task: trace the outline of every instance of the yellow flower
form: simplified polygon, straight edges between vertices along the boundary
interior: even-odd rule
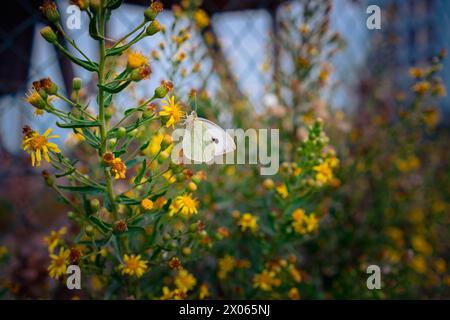
[[[170,126],[174,127],[174,123],[175,124],[181,120],[183,116],[183,112],[181,110],[178,102],[175,102],[175,98],[176,97],[172,96],[167,100],[163,100],[164,105],[162,107],[163,110],[159,112],[159,115],[164,117],[168,117],[168,119],[166,123],[166,127],[170,127]]]
[[[422,82],[418,82],[413,86],[413,90],[416,94],[421,95],[425,94],[430,88],[431,86],[429,82],[427,81],[420,81]]]
[[[258,229],[257,218],[258,217],[254,217],[252,214],[248,213],[244,213],[240,219],[239,222],[240,228],[241,226],[241,231],[244,232],[248,229],[249,229],[253,232],[254,232]]]
[[[253,287],[255,288],[259,288],[264,291],[271,291],[273,286],[279,286],[281,283],[279,279],[275,278],[275,273],[271,271],[265,270],[263,270],[260,274],[256,274],[253,279]]]
[[[60,248],[59,255],[51,254],[50,253],[51,263],[48,269],[50,277],[57,279],[66,274],[67,266],[69,262],[70,250],[68,249]]]
[[[161,144],[164,138],[164,135],[158,131],[158,132],[153,135],[149,145],[148,149],[151,155],[156,155],[161,149]]]
[[[300,300],[300,296],[299,292],[297,288],[294,287],[289,290],[289,294],[288,294],[290,299],[293,300]]]
[[[218,260],[218,277],[221,279],[226,279],[228,274],[229,273],[234,270],[236,266],[236,262],[235,258],[229,255],[227,255]]]
[[[425,76],[425,70],[421,68],[415,67],[413,67],[409,69],[409,73],[411,77],[416,78],[421,78]]]
[[[208,26],[210,21],[210,20],[207,14],[204,10],[200,9],[197,9],[194,13],[194,19],[198,27],[202,29]]]
[[[127,64],[130,69],[134,69],[139,68],[143,66],[147,66],[148,64],[148,59],[138,51],[135,51],[128,54],[128,59]]]
[[[172,216],[178,213],[180,213],[185,216],[188,217],[198,213],[198,200],[194,198],[193,198],[191,194],[183,194],[185,195],[177,196],[171,204],[169,208],[169,215]]]
[[[52,230],[49,236],[44,237],[44,240],[47,244],[49,252],[53,252],[56,246],[61,243],[61,240],[63,236],[67,233],[67,229],[66,227],[62,227],[57,231]]]
[[[286,199],[288,196],[289,195],[287,187],[285,184],[281,184],[276,187],[277,194],[278,193],[282,199]]]
[[[292,277],[293,278],[295,282],[300,283],[302,279],[301,275],[297,268],[294,267],[296,266],[291,265],[289,268],[289,272]]]
[[[209,291],[209,287],[207,283],[203,283],[200,287],[199,294],[199,299],[203,299],[209,296],[210,295]]]
[[[419,236],[415,236],[412,240],[412,245],[413,247],[416,251],[425,255],[429,255],[432,253],[433,249],[432,247],[423,237]]]
[[[46,104],[45,102],[38,92],[35,90],[31,91],[26,95],[26,101],[36,108],[36,110],[40,110],[42,111],[43,107],[44,109]]]
[[[141,201],[141,206],[143,210],[147,211],[152,209],[154,205],[153,201],[149,199],[146,198]]]
[[[174,173],[170,170],[169,170],[163,174],[163,176],[167,181],[170,184],[172,184],[176,182],[177,181],[175,176]]]
[[[434,107],[426,109],[423,113],[423,120],[425,123],[428,129],[430,129],[434,128],[438,124],[440,115],[438,110]]]
[[[299,208],[292,212],[292,219],[295,221],[303,221],[305,217],[305,211],[303,209]]]
[[[186,270],[184,269],[180,269],[176,278],[174,282],[178,289],[184,292],[187,292],[192,289],[196,285],[196,281],[195,277]]]
[[[442,97],[446,96],[446,90],[445,86],[442,82],[439,82],[435,83],[432,89],[432,93],[437,96]]]
[[[297,233],[302,234],[310,233],[316,231],[318,227],[318,220],[313,212],[307,216],[304,210],[299,208],[299,209],[294,210],[292,213],[292,225]]]
[[[442,258],[438,258],[435,262],[435,266],[438,273],[441,274],[445,273],[446,269],[447,269],[447,265],[446,261]]]
[[[35,131],[32,131],[28,134],[24,135],[22,143],[22,149],[27,152],[31,154],[32,166],[35,166],[36,161],[39,167],[41,163],[42,155],[46,161],[50,163],[49,151],[56,153],[61,153],[57,145],[53,143],[48,141],[48,139],[59,138],[59,135],[49,135],[53,129],[49,128],[41,135]]]
[[[115,179],[124,179],[126,178],[125,173],[126,175],[126,166],[122,161],[120,158],[114,158],[116,159],[112,160],[111,168],[111,172]]]
[[[313,232],[317,230],[318,226],[318,221],[314,213],[311,214],[305,218],[306,226],[308,232]]]
[[[274,186],[274,183],[272,179],[265,179],[263,182],[263,187],[268,190],[272,190]]]
[[[425,273],[427,268],[425,258],[422,256],[414,256],[411,261],[411,265],[414,270],[418,273]]]
[[[332,180],[333,176],[332,168],[331,167],[329,162],[328,161],[324,161],[324,162],[318,165],[313,167],[313,168],[316,172],[316,176],[315,177],[317,181],[321,184],[324,184]]]
[[[148,262],[144,260],[141,259],[141,255],[136,255],[132,254],[130,255],[125,254],[123,258],[123,263],[120,267],[120,270],[121,268],[123,274],[126,274],[130,276],[136,276],[139,278],[146,272],[148,268],[147,264]]]
[[[6,246],[0,246],[0,259],[4,257],[8,252],[8,250]]]

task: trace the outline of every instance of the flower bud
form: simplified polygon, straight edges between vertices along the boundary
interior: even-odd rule
[[[89,0],[89,8],[94,12],[98,12],[101,7],[101,0]]]
[[[105,119],[107,120],[111,119],[114,114],[114,108],[110,107],[108,107],[107,109],[106,107],[105,115]]]
[[[59,21],[60,17],[56,3],[51,0],[44,0],[42,5],[40,9],[45,17],[51,22],[53,23],[57,23]]]
[[[128,132],[128,136],[129,138],[133,138],[137,135],[138,131],[137,127],[136,129],[131,130],[133,131]]]
[[[192,251],[193,250],[189,247],[183,247],[182,250],[183,255],[187,257],[187,256],[191,255]]]
[[[50,26],[46,26],[40,30],[40,33],[43,38],[50,43],[55,43],[57,40],[57,36],[56,34]]]
[[[183,173],[179,173],[175,175],[176,181],[178,182],[182,182],[186,180],[186,178],[184,174]]]
[[[188,183],[187,187],[188,191],[193,192],[197,190],[197,185],[193,182],[192,181]]]
[[[161,85],[155,89],[155,93],[154,94],[156,98],[164,98],[173,88],[173,84],[169,81],[162,80]]]
[[[265,179],[263,182],[263,187],[268,190],[272,190],[274,187],[274,181],[271,179]]]
[[[183,168],[183,165],[182,165],[172,162],[169,163],[169,168],[172,172],[176,174],[177,173],[178,173],[182,172]]]
[[[126,133],[126,128],[122,127],[119,127],[116,134],[117,139],[121,139],[121,138],[125,137],[125,136],[127,132]]]
[[[45,109],[46,105],[46,103],[39,93],[36,91],[31,92],[33,93],[28,94],[26,100],[33,106],[38,109]]]
[[[111,152],[107,152],[103,155],[102,159],[103,163],[103,165],[107,167],[107,166],[111,166],[113,161],[115,157],[114,156]]]
[[[114,232],[118,233],[122,233],[128,230],[126,222],[123,220],[119,220],[114,223],[113,228]]]
[[[192,181],[196,184],[200,184],[201,180],[201,178],[196,175],[195,174],[192,178]]]
[[[78,91],[80,90],[82,85],[82,81],[81,78],[76,77],[74,78],[73,79],[72,86],[74,91]]]
[[[79,7],[81,11],[86,11],[88,7],[88,0],[70,0],[70,3]]]
[[[69,211],[67,214],[68,219],[73,220],[77,217],[76,213],[72,211]]]
[[[170,243],[169,241],[168,247],[167,245],[168,250],[175,250],[177,247],[178,246],[176,241],[171,241]]]
[[[171,237],[169,233],[165,233],[163,236],[163,240],[166,241],[172,240],[171,239]]]
[[[95,231],[94,229],[91,225],[87,225],[89,226],[86,226],[84,232],[85,230],[85,233],[89,236],[93,236]]]
[[[90,207],[92,212],[94,213],[98,212],[98,211],[100,208],[100,202],[99,200],[95,198],[96,199],[91,199],[90,202]]]
[[[173,143],[173,139],[171,135],[167,134],[165,134],[162,141],[161,142],[161,149],[164,150],[168,147]]]
[[[48,172],[49,171],[44,170],[43,172],[42,170],[42,175],[46,184],[51,187],[52,185],[53,187],[54,182],[53,178],[52,178]]]
[[[167,151],[162,151],[158,157],[158,162],[160,163],[164,162],[164,160],[168,159],[170,157],[170,153]]]
[[[39,93],[45,100],[47,97],[47,95],[54,95],[58,92],[58,88],[56,84],[49,78],[44,78],[37,81],[34,81],[33,84],[34,89],[39,92]]]
[[[153,20],[147,28],[146,30],[146,34],[150,36],[151,36],[161,31],[161,26],[160,24],[157,20]]]
[[[141,80],[145,79],[149,77],[151,73],[151,71],[150,67],[146,66],[145,66],[140,67],[140,68],[132,70],[131,74],[130,76],[133,81],[137,82]]]
[[[163,4],[159,1],[154,1],[156,2],[152,2],[150,6],[144,11],[144,16],[147,22],[148,21],[153,21],[159,13],[163,11]]]
[[[116,138],[112,138],[108,140],[108,145],[110,149],[114,149],[117,143],[117,139]]]

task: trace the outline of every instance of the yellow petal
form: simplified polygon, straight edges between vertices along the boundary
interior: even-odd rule
[[[44,146],[43,149],[43,155],[46,161],[50,163],[50,159],[48,154],[48,150],[47,147]]]
[[[47,136],[52,132],[52,128],[48,128],[44,133],[43,136]]]
[[[39,150],[36,150],[36,157],[38,164],[39,167],[41,160],[41,150],[37,149]]]

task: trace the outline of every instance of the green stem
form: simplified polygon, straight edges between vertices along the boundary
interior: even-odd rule
[[[112,49],[114,48],[129,37],[130,36],[143,27],[146,23],[146,21],[144,21],[134,29],[124,36],[114,44],[111,48]]]
[[[106,58],[105,49],[105,42],[104,38],[105,34],[105,11],[103,7],[102,7],[100,11],[99,18],[99,30],[100,38],[99,58],[100,56],[98,75],[98,81],[100,85],[103,85],[105,80],[105,62]],[[100,147],[100,158],[107,151],[106,147],[107,131],[108,124],[106,120],[105,113],[104,95],[104,91],[100,86],[98,94],[100,131],[100,138],[101,142]],[[114,219],[117,219],[117,212],[114,197],[112,179],[109,169],[105,167],[104,172],[107,194],[112,208],[112,212]]]

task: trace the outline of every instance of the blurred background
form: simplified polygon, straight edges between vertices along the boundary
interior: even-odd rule
[[[63,91],[70,90],[72,77],[77,76],[89,83],[89,75],[56,52],[54,48],[40,37],[39,31],[45,24],[38,9],[41,1],[18,0],[2,3],[0,26],[0,243],[15,252],[11,267],[0,272],[8,272],[9,278],[20,287],[19,296],[36,298],[41,295],[40,289],[46,285],[46,253],[41,244],[42,235],[65,219],[65,208],[55,200],[42,183],[41,171],[30,167],[28,156],[21,151],[22,127],[28,124],[41,131],[51,127],[65,139],[64,133],[54,125],[51,115],[45,115],[38,120],[24,98],[33,80],[46,77],[61,85]],[[443,50],[450,50],[450,2],[445,0],[382,0],[376,1],[354,0],[333,0],[330,18],[330,29],[340,34],[344,45],[330,62],[334,69],[331,79],[333,85],[322,97],[334,112],[341,111],[353,116],[354,123],[362,123],[366,118],[371,104],[366,101],[376,101],[383,113],[390,113],[393,96],[385,93],[381,88],[400,92],[408,90],[414,83],[407,73],[410,67],[428,63]],[[212,99],[223,84],[217,72],[224,73],[234,91],[246,97],[257,114],[265,111],[264,98],[278,68],[285,63],[275,40],[279,34],[280,8],[287,3],[295,6],[308,1],[255,0],[208,0],[201,6],[212,19],[206,31],[217,39],[217,44],[211,48],[204,45],[203,73],[193,80],[200,82],[207,76],[205,88]],[[148,1],[128,0],[114,14],[107,27],[107,37],[116,39],[141,19],[143,8],[148,6]],[[68,33],[89,56],[95,57],[97,50],[85,27],[88,19],[82,15],[81,30],[68,30]],[[449,129],[449,98],[446,94],[438,101],[439,119],[436,124],[436,136],[447,137]],[[382,7],[381,30],[368,30],[366,26],[366,7],[372,3]],[[150,95],[155,84],[166,78],[162,68],[154,68],[150,82],[137,88],[140,96]],[[168,26],[174,18],[170,8],[177,1],[163,1],[165,9],[159,21]],[[444,58],[441,72],[442,82],[447,88],[450,84],[450,62]],[[159,40],[143,40],[138,49],[147,54],[157,47]],[[56,1],[64,21],[69,1]],[[351,289],[342,287],[334,297],[351,297]],[[192,35],[202,47],[206,32]],[[446,165],[448,153],[442,152],[440,161]],[[443,197],[444,209],[449,200]],[[421,297],[413,292],[412,297]]]

